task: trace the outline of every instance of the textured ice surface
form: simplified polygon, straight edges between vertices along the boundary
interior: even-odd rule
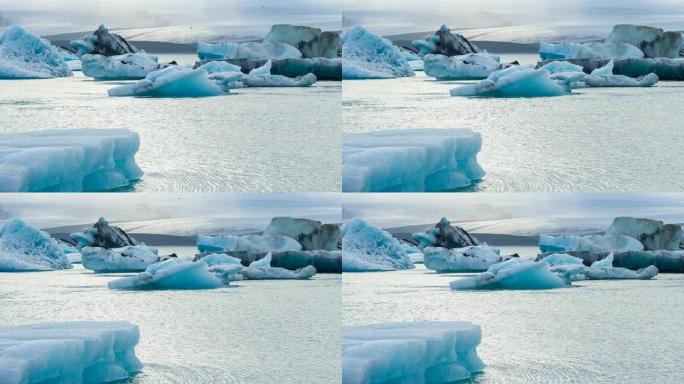
[[[298,241],[304,250],[337,250],[337,246],[341,238],[339,225],[333,224],[322,224],[320,221],[302,218],[284,217],[273,217],[268,227],[264,230],[263,235],[267,236],[278,235],[282,235],[290,237]]]
[[[488,78],[477,83],[464,85],[450,90],[451,96],[469,96],[492,97],[544,97],[565,95],[570,93],[570,87],[552,79],[548,71],[541,69],[535,69],[518,66],[512,66],[491,73]]]
[[[424,67],[424,71],[426,75],[437,78],[439,80],[462,79],[483,79],[489,76],[489,74],[501,68],[499,57],[485,53],[475,53],[459,56],[455,56],[435,55],[431,54],[423,56]]]
[[[112,56],[138,52],[138,49],[127,41],[121,36],[117,34],[109,32],[108,28],[104,25],[100,25],[96,31],[92,34],[84,36],[83,40],[74,40],[69,43],[76,50],[79,55],[90,54],[97,54],[107,56]]]
[[[340,37],[338,32],[333,32],[323,31],[319,28],[303,26],[298,26],[286,24],[277,24],[272,26],[267,36],[265,37],[264,42],[269,43],[285,43],[293,46],[302,52],[303,57],[308,58],[315,58],[319,57],[332,58],[336,58],[340,42]]]
[[[507,261],[490,266],[487,271],[471,277],[462,278],[452,281],[450,285],[452,289],[462,290],[483,289],[489,290],[504,289],[550,289],[567,287],[567,283],[551,271],[549,264],[543,262],[523,261],[517,258],[512,258]]]
[[[270,58],[263,66],[255,68],[249,71],[249,75],[271,75],[272,61]]]
[[[142,176],[142,172],[135,162],[134,157],[139,147],[139,135],[126,129],[78,129],[74,130],[55,130],[39,131],[17,134],[0,134],[0,192],[58,192],[103,191],[127,186]]]
[[[294,78],[278,75],[247,75],[240,77],[239,82],[245,87],[307,87],[313,85],[317,80],[316,75],[310,73],[300,77]]]
[[[468,186],[484,177],[485,173],[478,163],[476,157],[481,147],[481,135],[468,129],[414,129],[412,130],[390,130],[344,135],[342,159],[343,192],[399,192],[446,191]]]
[[[208,74],[223,72],[240,72],[241,70],[240,66],[229,63],[225,61],[211,61],[199,66],[199,69],[204,69]]]
[[[650,58],[666,57],[667,58],[676,58],[680,56],[680,51],[682,47],[682,34],[679,32],[665,32],[663,29],[645,26],[639,26],[628,24],[621,24],[615,26],[606,40],[607,43],[628,43],[637,47],[644,53],[645,57]]]
[[[150,72],[157,70],[159,67],[156,56],[152,56],[142,52],[113,56],[105,56],[97,54],[88,54],[81,56],[82,66],[82,71],[85,76],[92,77],[98,80],[144,79]]]
[[[184,68],[176,66],[169,66],[165,68],[151,72],[144,79],[134,83],[119,86],[108,90],[109,96],[128,96],[151,97],[202,97],[219,96],[225,94],[223,89],[213,81],[209,79],[208,73],[202,69],[196,69]]]
[[[141,370],[143,366],[136,356],[134,349],[139,341],[139,330],[137,326],[126,322],[67,322],[63,323],[47,323],[16,326],[0,326],[0,381],[4,384],[91,383],[106,383],[128,379],[132,374]]]
[[[427,54],[440,54],[448,56],[455,56],[481,52],[480,49],[461,35],[456,33],[452,33],[446,25],[442,25],[436,33],[428,36],[423,40],[414,40],[412,44],[419,52],[420,57]]]
[[[583,67],[566,61],[552,61],[542,66],[541,68],[546,70],[552,74],[556,73],[571,72],[583,72]]]
[[[539,261],[549,264],[550,266],[565,265],[583,265],[583,260],[579,258],[563,253],[557,253],[548,256]]]
[[[606,235],[613,236],[626,235],[634,238],[640,241],[644,246],[644,250],[664,250],[675,251],[679,250],[682,237],[682,229],[680,225],[676,224],[665,224],[661,221],[642,218],[626,217],[616,217],[613,222],[606,232]]]
[[[273,43],[267,42],[252,42],[242,43],[228,42],[212,44],[213,43],[203,43],[201,42],[197,44],[197,53],[200,60],[244,59],[273,59],[296,58],[302,57],[302,53],[296,48],[289,44],[278,42]]]
[[[449,249],[440,247],[428,247],[423,250],[425,267],[440,273],[451,272],[484,271],[497,262],[501,261],[501,257],[497,248],[490,247],[485,244],[475,246],[470,246],[462,248]]]
[[[367,30],[362,26],[358,25],[347,29],[342,38],[342,75],[344,79],[377,79],[415,76],[402,52],[388,40]]]
[[[252,234],[250,235],[220,235],[214,236],[202,235],[198,235],[197,242],[197,246],[200,252],[221,252],[230,251],[263,252],[295,250],[302,250],[302,245],[291,237],[280,235],[260,235]]]
[[[77,247],[79,248],[87,246],[109,248],[118,248],[131,245],[139,245],[138,241],[119,227],[109,224],[105,217],[100,217],[96,223],[91,227],[86,229],[82,232],[76,232],[70,234],[71,239],[75,241]]]
[[[591,42],[589,43],[560,43],[556,44],[552,43],[540,42],[539,53],[542,60],[591,59],[634,58],[640,58],[644,57],[644,53],[638,48],[631,44],[622,42],[612,43]]]
[[[176,258],[172,258],[161,262],[149,265],[145,271],[130,277],[126,277],[108,282],[108,288],[113,289],[159,290],[168,289],[209,289],[218,288],[224,286],[225,281],[222,282],[219,278],[209,271],[207,264],[200,262],[195,262],[187,260],[180,260]]]
[[[638,271],[629,270],[631,269],[613,267],[605,268],[589,267],[584,269],[583,274],[588,280],[626,280],[630,279],[647,280],[651,279],[657,275],[658,271],[657,267],[652,265]]]
[[[637,78],[633,78],[626,76],[613,74],[614,66],[614,60],[610,60],[605,66],[594,69],[590,75],[586,75],[581,79],[581,83],[589,87],[646,87],[655,85],[659,80],[657,75],[653,73]]]
[[[446,217],[442,217],[438,223],[424,232],[413,233],[412,238],[418,242],[418,247],[423,248],[431,246],[449,248],[461,248],[471,246],[476,246],[480,244],[478,240],[462,228],[456,225],[451,224]]]
[[[109,249],[98,247],[85,247],[81,249],[83,267],[92,270],[97,273],[104,272],[136,272],[145,270],[150,265],[160,260],[156,250],[145,245],[140,245]]]
[[[471,378],[476,373],[483,371],[485,366],[478,356],[476,350],[482,339],[481,327],[469,322],[454,321],[444,322],[385,323],[361,326],[346,326],[342,328],[342,384],[403,383],[423,383],[430,384],[455,382]]]
[[[643,244],[634,238],[624,235],[589,235],[583,236],[579,235],[557,236],[552,236],[540,235],[539,245],[542,252],[557,252],[582,251],[594,252],[607,251],[612,251],[621,252],[631,250],[639,251],[644,249]]]
[[[43,271],[67,269],[72,267],[61,245],[47,233],[29,225],[17,218],[10,218],[0,228],[0,272]]]
[[[242,263],[240,259],[224,254],[218,253],[216,254],[210,254],[202,257],[198,261],[206,264],[211,267],[211,266],[220,265],[234,264],[238,265]]]
[[[72,75],[63,57],[57,48],[51,45],[48,41],[26,31],[20,26],[11,26],[5,30],[0,39],[0,79],[22,79],[41,78],[64,77]]]
[[[352,219],[342,226],[342,270],[346,272],[384,271],[415,268],[400,242],[389,233],[360,219]]]

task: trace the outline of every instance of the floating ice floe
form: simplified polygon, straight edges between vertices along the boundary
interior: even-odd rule
[[[116,226],[110,225],[104,217],[100,217],[96,223],[91,227],[86,229],[82,232],[76,232],[70,234],[71,239],[75,242],[77,247],[80,248],[87,246],[93,247],[114,248],[118,248],[128,246],[134,246],[139,244],[137,240],[128,234],[122,229]]]
[[[52,46],[50,42],[28,32],[20,26],[10,26],[0,37],[0,79],[34,79],[72,76],[72,74],[66,62],[56,46]]]
[[[466,187],[483,178],[485,173],[478,163],[476,157],[481,148],[481,135],[468,129],[412,129],[410,130],[393,130],[344,135],[342,159],[343,173],[342,187],[344,192],[431,192],[446,191]]]
[[[85,247],[81,248],[82,262],[84,268],[92,270],[97,273],[110,272],[136,272],[143,271],[152,264],[162,260],[162,257],[158,256],[156,248],[155,249],[142,244],[140,245],[109,249],[100,247]]]
[[[277,24],[272,26],[268,34],[264,39],[264,43],[284,43],[296,47],[302,54],[306,58],[315,58],[319,57],[330,58],[336,58],[340,42],[340,37],[338,32],[328,31],[323,31],[319,28],[303,26],[298,26],[286,24]]]
[[[423,57],[425,75],[437,78],[437,80],[478,79],[482,79],[486,78],[493,72],[500,69],[502,67],[499,61],[499,57],[485,53],[472,53],[460,56],[454,56],[436,55],[430,54]]]
[[[659,271],[654,265],[652,265],[637,271],[630,270],[625,268],[613,267],[614,255],[612,251],[607,257],[601,260],[594,262],[590,267],[584,268],[582,274],[586,279],[593,280],[615,280],[632,279],[647,280],[651,279],[657,275]]]
[[[544,262],[551,266],[564,265],[583,265],[583,260],[579,258],[563,253],[557,253],[547,256],[539,261]]]
[[[339,242],[341,238],[339,225],[335,224],[322,224],[320,221],[302,218],[284,217],[274,217],[267,228],[263,232],[263,236],[270,236],[283,235],[294,239],[301,244],[303,250],[325,250],[332,251],[337,250]]]
[[[241,259],[224,254],[220,253],[211,254],[205,255],[195,261],[204,263],[211,267],[217,265],[231,265],[229,264],[240,265],[241,263]]]
[[[108,94],[115,97],[126,96],[149,97],[207,97],[224,95],[227,91],[223,89],[213,81],[209,79],[208,73],[202,69],[196,69],[184,68],[176,66],[168,66],[168,67],[150,72],[144,79],[134,83],[123,85],[109,89]]]
[[[579,65],[574,64],[567,61],[552,61],[540,67],[541,69],[545,69],[551,74],[561,73],[568,72],[583,72],[583,67]]]
[[[213,289],[223,287],[228,282],[222,281],[209,271],[207,264],[200,262],[195,262],[187,260],[180,260],[176,258],[172,258],[161,262],[149,265],[144,271],[133,276],[119,279],[108,282],[108,288],[114,289],[157,290],[173,289],[177,290],[184,289]]]
[[[348,221],[342,228],[342,271],[347,272],[363,272],[386,271],[415,268],[400,242],[387,232],[358,218]]]
[[[58,130],[38,131],[16,134],[0,134],[0,191],[7,192],[78,192],[105,191],[128,186],[133,182],[141,178],[143,173],[136,163],[134,158],[140,143],[138,134],[125,129],[77,129],[73,130]]]
[[[631,44],[622,42],[614,43],[603,43],[599,42],[581,43],[560,43],[556,44],[552,43],[541,42],[539,48],[539,54],[542,60],[557,60],[580,59],[590,59],[594,60],[599,59],[626,58],[643,58],[644,54],[640,49]]]
[[[224,72],[241,72],[241,67],[237,65],[232,64],[225,61],[211,61],[206,63],[199,66],[198,69],[203,69],[209,74]]]
[[[240,43],[228,42],[212,44],[213,43],[203,43],[201,42],[197,44],[197,53],[200,60],[246,59],[273,59],[296,58],[302,58],[302,53],[292,45],[280,42],[254,42]]]
[[[323,250],[290,250],[288,251],[282,251],[272,252],[272,266],[292,270],[298,270],[310,265],[316,268],[317,272],[322,273],[341,273],[342,252],[338,250],[329,251]],[[228,251],[227,254],[238,258],[246,265],[265,256],[269,252],[262,252]],[[196,259],[204,257],[202,255],[197,255]]]
[[[258,252],[274,252],[292,250],[298,251],[302,249],[302,245],[295,240],[287,236],[279,235],[260,235],[253,234],[249,235],[218,235],[214,236],[202,235],[198,235],[197,242],[197,246],[200,252],[214,252],[237,251],[243,251],[255,253]]]
[[[136,356],[134,350],[140,339],[138,326],[126,322],[83,322],[48,323],[14,326],[0,326],[0,380],[4,384],[85,383],[102,383],[117,382],[130,378],[132,374],[142,370],[143,365]]]
[[[456,225],[451,224],[446,217],[442,217],[438,223],[424,232],[413,233],[412,237],[418,244],[419,248],[431,247],[456,248],[461,248],[480,245],[479,241],[462,228]]]
[[[507,97],[540,97],[561,96],[571,93],[571,84],[579,78],[583,77],[583,74],[577,74],[573,77],[568,79],[556,80],[552,79],[549,72],[543,69],[536,69],[518,66],[510,66],[510,67],[493,72],[486,79],[473,84],[463,85],[450,90],[451,96]]]
[[[475,373],[483,372],[485,365],[477,354],[477,348],[481,341],[482,335],[480,326],[469,322],[453,321],[449,322],[422,322],[388,323],[359,326],[343,326],[342,331],[342,384],[418,383],[433,384],[455,382],[472,378]]]
[[[285,76],[271,74],[272,64],[270,58],[263,66],[251,69],[248,74],[244,74],[238,71],[220,72],[214,72],[208,78],[227,93],[231,89],[235,88],[258,87],[305,87],[313,85],[317,80],[316,75],[309,73],[300,77],[292,78]]]
[[[454,272],[460,272],[485,271],[491,266],[501,261],[502,259],[497,248],[490,247],[485,244],[475,246],[470,246],[462,248],[449,249],[440,247],[430,247],[423,249],[425,267],[434,270],[439,273]]]
[[[431,54],[439,54],[449,56],[457,56],[480,52],[480,49],[469,41],[463,36],[456,33],[452,33],[446,25],[442,25],[438,31],[433,35],[429,35],[423,40],[414,40],[412,43],[413,47],[417,49],[420,56]]]
[[[622,252],[630,250],[640,251],[644,249],[643,244],[634,238],[624,235],[589,235],[583,236],[579,235],[557,236],[552,236],[540,235],[539,245],[541,252],[556,252],[560,253],[572,251],[585,251],[590,252],[611,251]]]
[[[637,78],[633,78],[626,76],[613,74],[614,65],[614,61],[612,60],[603,67],[598,68],[592,71],[590,75],[585,75],[581,80],[581,85],[589,87],[647,87],[655,85],[659,80],[657,75],[653,73]]]
[[[311,74],[315,75],[318,80],[323,80],[338,81],[342,80],[342,62],[341,58],[330,59],[324,58],[286,58],[288,59],[228,59],[225,61],[206,62],[206,61],[196,63],[195,67],[203,67],[210,63],[218,63],[225,62],[237,66],[245,74],[256,68],[262,67],[269,60],[272,64],[270,74],[277,75],[293,78],[300,78],[306,75]],[[237,72],[233,69],[222,71],[216,70],[207,71],[211,74],[218,74],[222,72]]]
[[[550,289],[567,287],[569,283],[551,271],[549,264],[542,262],[524,261],[517,258],[513,258],[490,266],[487,271],[471,277],[460,278],[449,283],[452,289],[461,290],[468,290],[483,289],[488,290],[509,289]]]
[[[390,41],[366,30],[363,26],[358,25],[347,29],[342,38],[342,79],[384,79],[400,77],[415,76],[406,59],[397,46],[393,45]]]
[[[76,50],[79,55],[92,54],[96,54],[106,56],[113,56],[139,52],[138,49],[127,41],[120,35],[110,32],[105,25],[100,25],[97,30],[90,35],[86,35],[83,39],[70,41],[70,45]]]
[[[143,79],[150,73],[160,68],[157,57],[149,55],[143,52],[120,55],[112,56],[107,56],[96,54],[88,54],[81,56],[82,67],[82,71],[85,76],[91,77],[97,80],[132,80]]]
[[[57,240],[51,238],[49,234],[29,225],[20,219],[16,218],[10,218],[0,228],[0,272],[47,271],[73,268]]]
[[[250,264],[248,268],[242,269],[240,273],[248,280],[276,280],[291,279],[302,280],[309,279],[315,275],[317,271],[313,266],[309,265],[301,269],[294,271],[282,268],[273,267],[271,266],[272,258],[272,254],[268,253],[264,258],[255,261]]]

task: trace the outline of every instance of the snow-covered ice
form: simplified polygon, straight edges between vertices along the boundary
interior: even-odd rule
[[[126,322],[82,322],[48,323],[0,327],[0,381],[5,384],[88,383],[107,383],[128,379],[133,373],[141,371],[143,365],[138,359],[134,350],[139,341],[140,336],[138,326]]]
[[[137,79],[143,79],[151,72],[159,68],[158,60],[156,56],[149,55],[142,52],[113,56],[107,56],[96,54],[88,54],[81,56],[82,67],[82,71],[85,76],[91,77],[97,80],[114,80]]]
[[[274,217],[267,228],[263,231],[264,236],[284,235],[297,240],[302,246],[302,250],[325,250],[332,251],[337,250],[337,246],[341,238],[339,225],[335,224],[322,224],[320,221],[302,218],[286,217]]]
[[[0,37],[0,79],[26,79],[43,78],[64,77],[72,75],[64,58],[56,47],[50,44],[50,42],[28,32],[20,26],[15,26],[8,27]]]
[[[184,68],[176,66],[168,66],[166,68],[154,71],[146,75],[145,79],[139,81],[132,84],[128,84],[115,87],[108,90],[109,96],[127,96],[150,97],[207,97],[225,95],[224,89],[223,89],[213,81],[209,79],[208,73],[203,69],[196,69]]]
[[[318,57],[331,58],[336,58],[340,42],[340,37],[338,32],[328,31],[323,31],[319,28],[304,26],[300,26],[285,24],[277,24],[272,26],[268,34],[264,39],[264,43],[285,43],[295,47],[300,51],[305,58],[316,58]]]
[[[434,270],[439,273],[456,272],[485,271],[492,265],[498,262],[502,259],[497,248],[490,247],[485,244],[475,246],[470,246],[462,248],[449,249],[440,247],[428,247],[423,250],[425,267]]]
[[[397,46],[395,46],[388,40],[367,30],[362,26],[358,25],[348,29],[342,36],[342,79],[383,79],[401,77],[414,76],[415,74],[411,69],[405,57]]]
[[[431,192],[452,190],[469,186],[474,182],[483,178],[485,173],[478,163],[476,157],[480,150],[482,143],[480,134],[467,129],[413,129],[409,130],[389,130],[343,135],[342,174],[343,192],[379,192],[383,191],[412,192]]]
[[[142,176],[142,172],[136,163],[134,158],[140,143],[138,134],[125,129],[77,129],[73,130],[57,130],[37,131],[18,134],[0,134],[0,192],[77,192],[104,191],[127,186]]]
[[[560,96],[568,94],[571,92],[569,81],[564,83],[552,79],[549,72],[543,69],[536,69],[518,66],[510,66],[510,67],[493,72],[486,79],[473,84],[463,85],[450,90],[451,96],[507,97],[541,97]]]
[[[521,260],[517,258],[513,258],[504,262],[498,263],[489,267],[487,271],[471,277],[460,278],[449,283],[452,289],[461,290],[466,290],[483,289],[487,290],[508,289],[550,289],[568,287],[567,283],[560,277],[551,271],[549,264],[543,262],[527,261]]]
[[[442,25],[436,33],[428,36],[423,40],[416,40],[412,41],[412,46],[418,50],[418,55],[423,56],[429,54],[440,54],[448,56],[457,56],[480,52],[480,49],[469,41],[463,36],[456,33],[452,33],[446,25]]]
[[[539,244],[541,252],[558,252],[560,253],[572,251],[585,251],[592,252],[611,251],[622,252],[631,250],[640,251],[644,249],[643,244],[634,238],[624,235],[580,235],[552,236],[540,235]]]
[[[432,246],[436,247],[453,248],[461,248],[480,245],[479,240],[460,227],[452,224],[446,217],[442,217],[438,223],[422,232],[413,233],[412,237],[418,244],[418,248],[423,248]]]
[[[161,260],[157,253],[157,250],[142,244],[140,245],[109,249],[100,247],[85,247],[81,248],[82,262],[84,268],[92,270],[97,273],[108,272],[133,272],[144,271],[148,266]]]
[[[171,258],[164,261],[147,266],[145,271],[130,277],[126,277],[108,282],[108,288],[114,289],[157,290],[172,289],[212,289],[222,287],[226,284],[209,271],[207,264],[200,262],[195,262],[187,260],[180,260],[176,258]]]
[[[587,43],[561,43],[555,44],[553,43],[541,42],[539,48],[539,54],[542,60],[557,60],[580,59],[591,59],[595,60],[600,59],[625,58],[640,58],[644,57],[644,53],[638,48],[631,44],[622,42],[612,43],[593,42]]]
[[[218,235],[214,236],[204,235],[198,235],[197,242],[197,246],[200,252],[214,252],[237,251],[243,251],[255,253],[260,252],[274,252],[292,250],[302,250],[302,245],[294,239],[290,237],[281,235],[263,235],[251,234],[249,235]]]
[[[246,59],[273,59],[296,58],[302,58],[302,53],[292,45],[280,42],[255,42],[239,43],[233,42],[215,43],[205,43],[199,42],[197,45],[197,53],[200,60]]]
[[[57,240],[51,238],[49,234],[31,226],[18,218],[10,218],[0,228],[0,272],[45,271],[67,269],[73,267],[65,254],[63,248]]]
[[[415,268],[400,242],[389,233],[358,218],[349,221],[342,226],[342,271],[347,272],[361,272],[386,271]]]
[[[427,384],[448,383],[469,379],[475,374],[484,370],[485,366],[477,354],[477,348],[482,338],[482,333],[479,325],[463,321],[451,321],[447,322],[423,322],[387,323],[357,326],[343,326],[342,331],[342,384],[423,383]]]
[[[431,54],[423,56],[424,67],[424,71],[426,75],[437,78],[439,80],[470,79],[483,79],[489,76],[493,72],[502,68],[498,57],[485,52],[481,53],[475,53],[459,56],[455,56],[435,55]]]

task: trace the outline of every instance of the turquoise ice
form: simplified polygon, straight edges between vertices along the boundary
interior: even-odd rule
[[[0,37],[0,79],[28,79],[62,77],[71,76],[72,74],[58,48],[52,45],[48,41],[30,33],[20,26],[15,25],[7,28]]]

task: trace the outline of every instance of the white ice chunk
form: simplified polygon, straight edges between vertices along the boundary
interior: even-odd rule
[[[455,56],[435,55],[431,54],[423,56],[425,74],[440,80],[465,79],[483,79],[489,76],[493,72],[501,68],[498,56],[491,55],[485,52],[480,53],[475,53],[459,56]]]
[[[591,75],[598,75],[602,76],[609,75],[613,75],[614,64],[614,60],[612,59],[604,66],[596,69],[591,72]]]
[[[249,266],[251,268],[269,268],[271,267],[272,259],[272,253],[268,252],[266,256],[261,259],[251,262]]]
[[[200,60],[246,59],[271,59],[302,58],[302,53],[292,45],[280,42],[250,42],[244,43],[228,42],[212,44],[199,42],[197,45],[197,53]]]
[[[204,69],[208,74],[223,72],[240,72],[242,67],[223,61],[211,61],[199,67],[198,69]]]
[[[0,272],[43,271],[67,269],[73,267],[65,254],[63,248],[57,240],[51,238],[49,234],[29,225],[20,219],[16,218],[10,218],[0,228]]]
[[[504,262],[492,265],[486,272],[470,277],[462,278],[452,281],[450,285],[452,289],[461,290],[486,289],[486,290],[509,289],[550,289],[566,287],[568,286],[566,282],[550,270],[549,264],[543,262],[523,261],[517,258],[513,258]]]
[[[646,250],[661,250],[678,251],[680,248],[680,242],[682,240],[682,229],[680,224],[665,224],[661,221],[642,218],[626,217],[618,217],[613,220],[611,225],[606,232],[606,235],[626,235],[638,239],[644,246]]]
[[[583,72],[583,67],[579,65],[576,65],[566,61],[554,61],[549,63],[542,66],[541,69],[545,69],[551,74],[567,72]]]
[[[567,95],[570,91],[570,86],[551,79],[549,72],[543,69],[535,69],[517,66],[510,66],[510,67],[491,73],[488,78],[477,83],[464,85],[450,90],[451,96],[469,96],[492,97],[545,97]]]
[[[541,252],[560,252],[583,251],[591,252],[612,251],[621,252],[633,250],[640,251],[644,249],[643,244],[637,240],[629,236],[623,235],[590,235],[582,236],[578,235],[558,236],[552,236],[540,235],[539,243]]]
[[[270,75],[271,73],[272,65],[272,61],[270,58],[263,66],[250,70],[249,75],[257,76],[258,75]]]
[[[134,158],[140,143],[138,134],[125,129],[78,129],[74,130],[59,130],[37,131],[18,134],[0,134],[0,192],[63,192],[104,191],[127,186],[142,176],[142,172],[135,162]]]
[[[645,26],[639,26],[627,24],[615,25],[612,31],[606,40],[607,43],[627,43],[639,47],[644,53],[646,57],[655,58],[661,57],[674,58],[680,57],[680,52],[682,45],[682,34],[679,32],[665,32],[663,29]]]
[[[342,328],[342,384],[398,383],[424,383],[428,384],[449,383],[469,379],[476,373],[483,371],[485,366],[478,356],[476,350],[482,339],[481,326],[468,322],[441,322],[386,323],[361,326],[346,326]]]
[[[410,192],[431,192],[452,190],[468,186],[484,177],[485,173],[478,163],[476,157],[482,146],[480,134],[467,129],[414,129],[410,130],[393,130],[344,135],[342,159],[343,171],[343,192],[379,192],[383,191]]]
[[[111,289],[161,290],[166,289],[212,289],[224,286],[222,281],[209,271],[207,264],[199,262],[194,262],[187,260],[180,260],[176,258],[171,258],[162,262],[149,265],[144,271],[133,276],[110,281],[107,286]]]
[[[556,253],[543,258],[540,262],[545,262],[551,266],[566,265],[583,265],[583,260],[579,258],[563,253]]]
[[[334,251],[338,249],[338,245],[340,238],[340,229],[338,224],[323,224],[319,221],[304,218],[284,217],[274,217],[267,228],[263,231],[263,235],[282,235],[290,237],[301,243],[304,250],[323,250]]]
[[[381,79],[411,76],[415,75],[398,47],[393,45],[390,41],[366,30],[363,26],[358,25],[348,29],[342,37],[342,79]]]
[[[592,268],[611,268],[613,267],[614,257],[614,252],[610,252],[608,256],[600,260],[594,261],[591,265]]]
[[[611,75],[605,76],[593,75],[587,76],[582,80],[585,85],[589,87],[649,87],[655,85],[659,80],[658,76],[653,73],[635,79],[627,76],[619,75]]]
[[[139,330],[137,326],[126,322],[68,322],[63,323],[48,323],[17,326],[0,326],[0,381],[4,384],[87,383],[105,383],[129,379],[132,374],[141,370],[143,366],[136,356],[134,350],[139,341]]]
[[[658,275],[658,268],[652,265],[638,271],[635,271],[624,268],[610,267],[606,268],[594,267],[594,266],[586,268],[583,273],[586,278],[592,280],[624,280],[629,279],[648,280]]]
[[[242,271],[246,268],[240,264],[217,264],[209,267],[209,271],[221,281],[225,285],[229,285],[231,281],[240,281],[244,279]]]
[[[497,262],[501,261],[501,257],[497,248],[490,247],[485,244],[475,246],[470,246],[462,248],[449,249],[440,247],[428,247],[423,250],[425,267],[437,271],[438,273],[453,272],[484,271]]]
[[[409,67],[410,67],[412,71],[424,71],[425,66],[423,60],[410,60],[409,62],[408,60]]]
[[[197,241],[197,245],[200,252],[224,252],[229,251],[264,252],[276,252],[292,250],[298,251],[302,249],[301,244],[295,240],[287,236],[280,235],[266,236],[253,234],[251,235],[220,235],[214,236],[202,235],[198,235]]]
[[[169,67],[151,72],[144,79],[134,83],[119,86],[108,90],[109,96],[128,96],[151,97],[202,97],[219,96],[225,94],[223,89],[213,81],[209,79],[208,73],[202,69],[196,69],[184,68],[176,66],[169,66]]]
[[[160,257],[157,254],[157,250],[143,244],[110,249],[98,247],[85,247],[81,249],[83,267],[92,270],[97,273],[104,272],[136,272],[145,270],[150,265],[159,261]]]
[[[237,258],[230,256],[226,254],[217,253],[215,254],[210,254],[205,256],[197,261],[207,264],[209,266],[222,265],[241,264],[241,260]]]
[[[283,280],[287,279],[298,280],[304,280],[309,279],[315,275],[317,271],[314,267],[310,265],[298,270],[294,271],[282,268],[270,267],[253,267],[250,264],[250,267],[242,269],[240,273],[248,280]]]
[[[99,80],[143,79],[151,72],[157,70],[159,66],[157,57],[142,52],[113,56],[105,56],[97,54],[88,54],[81,56],[82,66],[82,71],[85,76],[92,77]]]
[[[622,42],[614,43],[603,43],[599,42],[581,43],[562,43],[556,44],[552,43],[540,42],[539,53],[542,60],[558,60],[581,59],[590,59],[594,60],[620,58],[640,58],[644,57],[644,53],[638,48],[631,44]]]
[[[50,42],[26,31],[20,26],[11,26],[5,30],[0,39],[0,79],[22,79],[43,78],[64,77],[72,75],[64,58],[60,53],[57,47],[53,46]]]
[[[318,28],[285,24],[277,24],[272,26],[268,34],[263,41],[267,43],[273,43],[277,42],[286,43],[298,48],[302,53],[304,57],[314,58],[317,57],[336,58],[340,39],[338,32],[323,31]]]
[[[342,230],[342,270],[346,272],[360,272],[383,271],[415,268],[400,242],[389,233],[360,219],[353,219],[344,224]]]

